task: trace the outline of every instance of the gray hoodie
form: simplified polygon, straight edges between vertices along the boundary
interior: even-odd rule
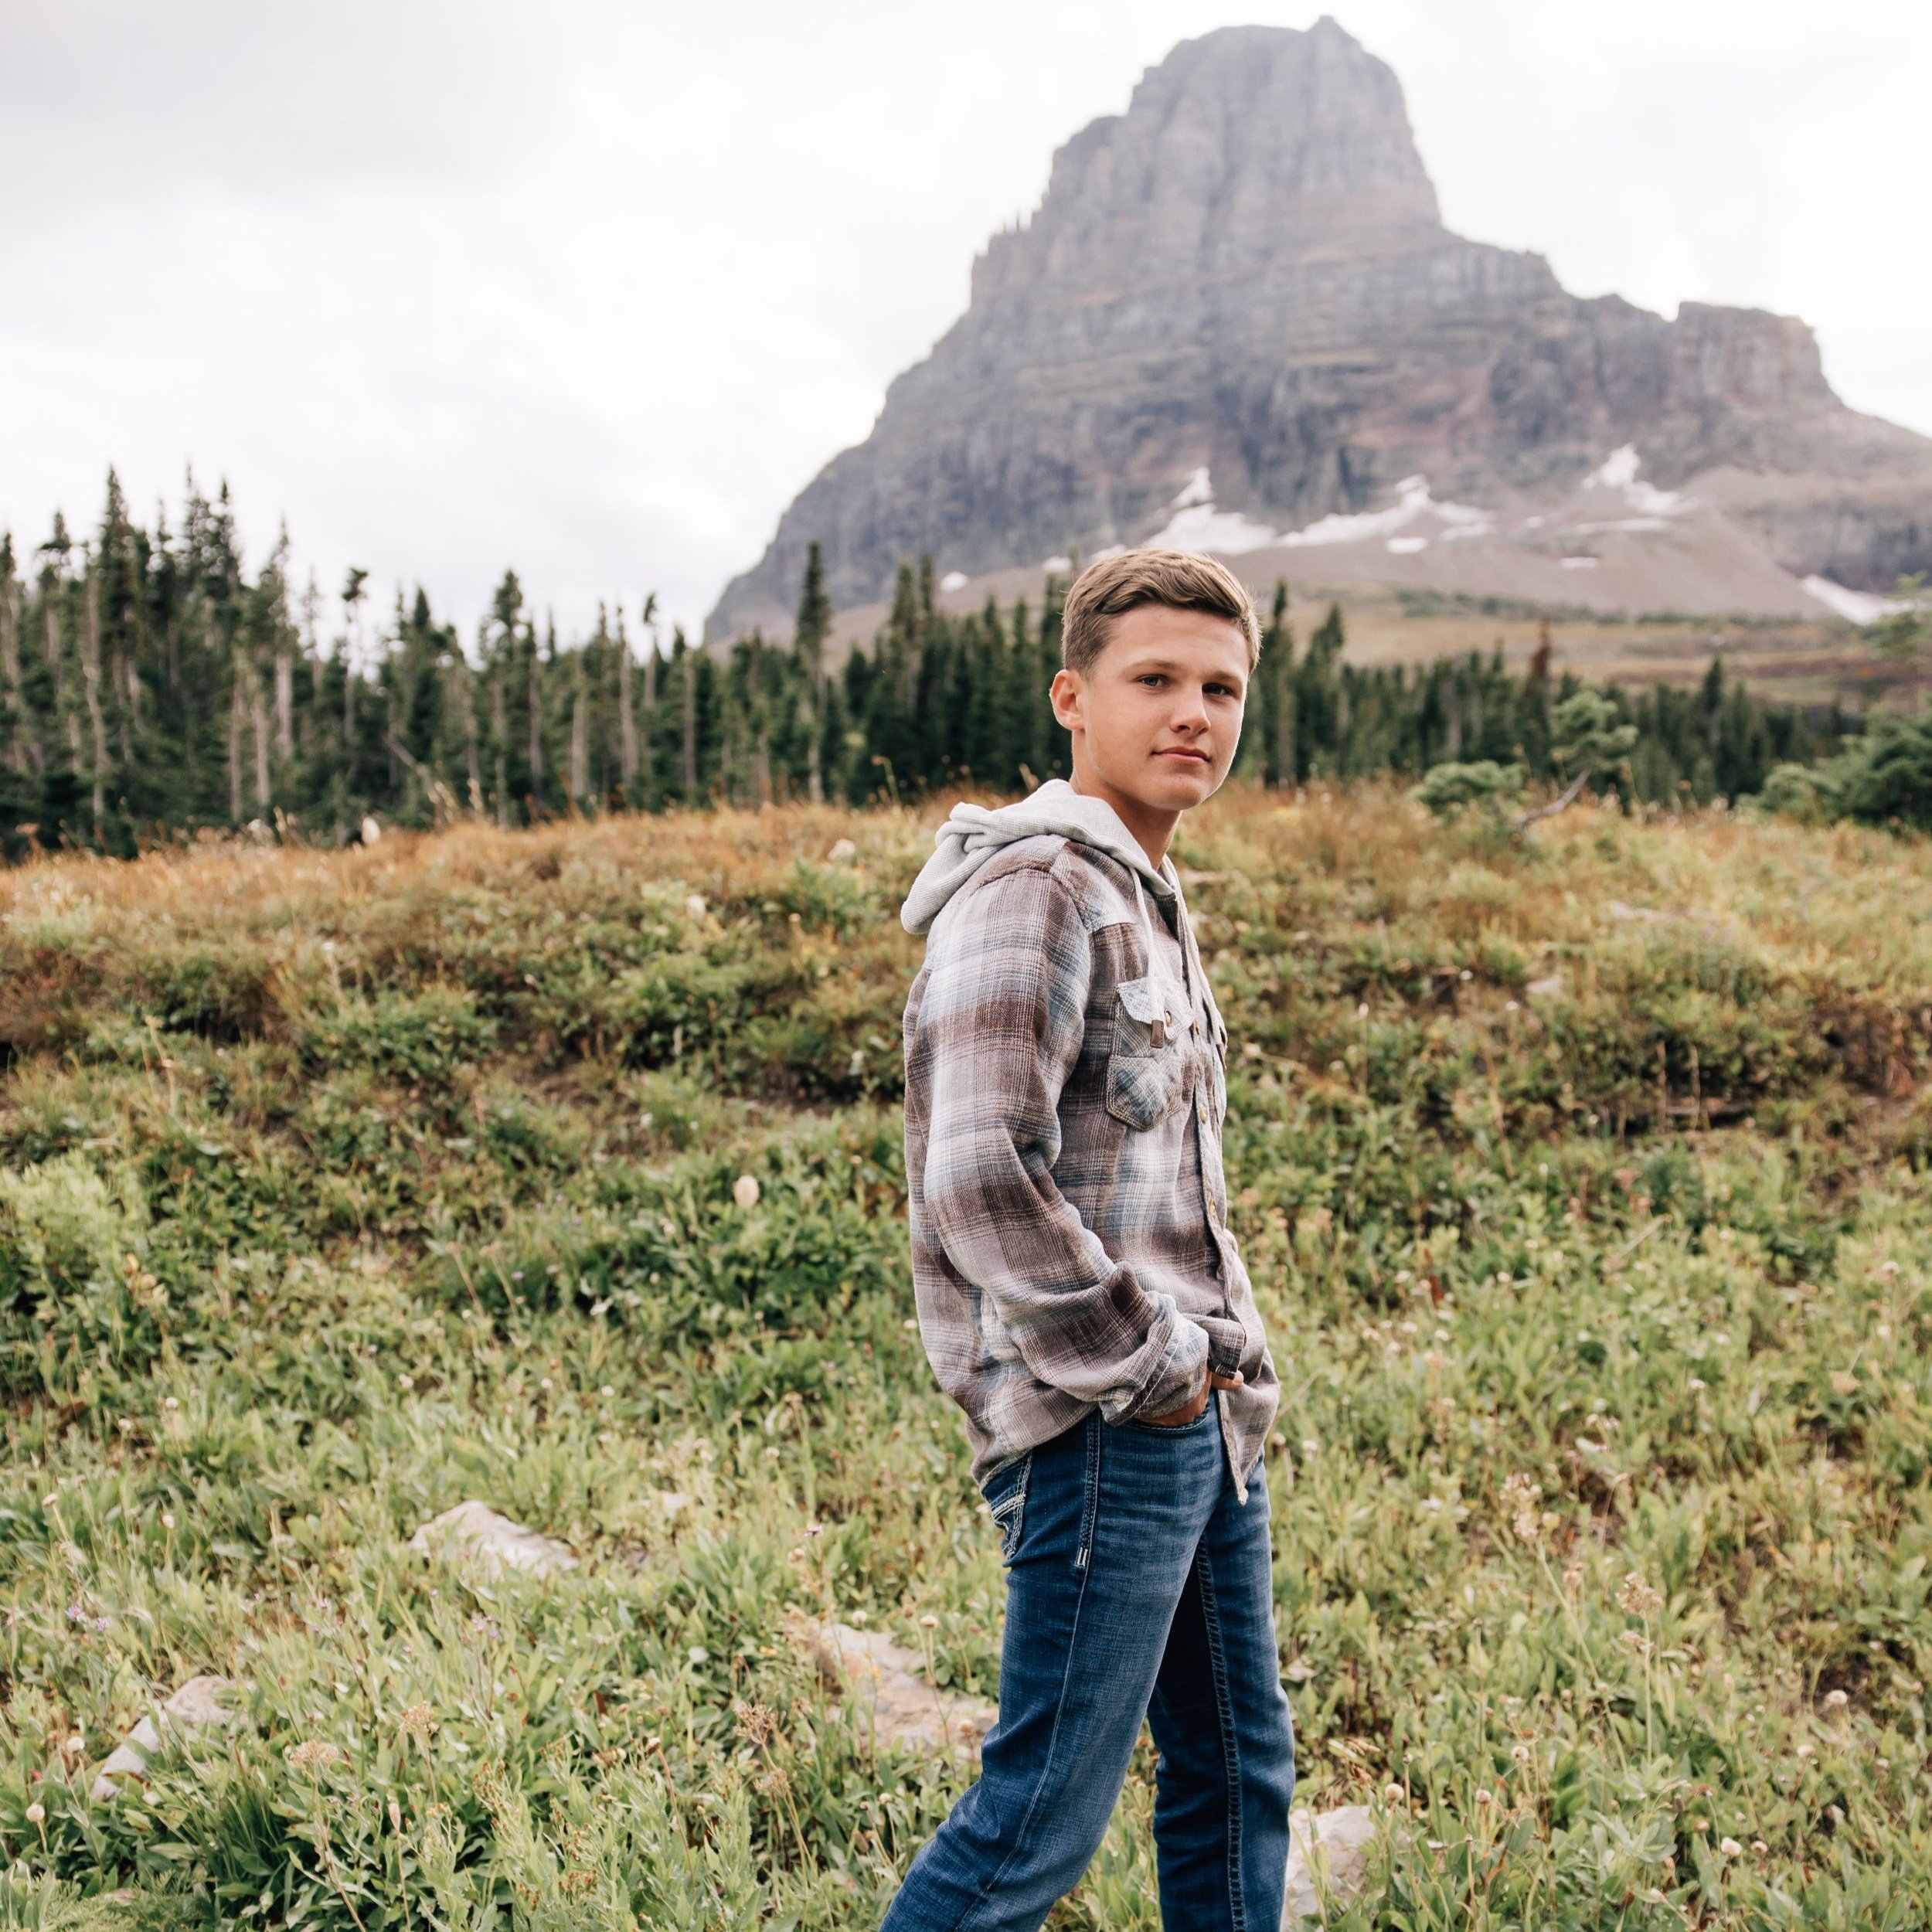
[[[1000,849],[1022,838],[1060,835],[1102,852],[1141,877],[1158,898],[1173,899],[1177,889],[1166,868],[1156,869],[1111,806],[1099,798],[1077,792],[1065,779],[1048,781],[1024,800],[992,810],[971,803],[958,804],[935,835],[935,851],[920,870],[906,899],[900,917],[906,930],[916,935],[926,934],[947,903]]]

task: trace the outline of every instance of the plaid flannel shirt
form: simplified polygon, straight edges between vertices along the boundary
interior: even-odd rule
[[[1227,1216],[1223,1158],[1226,1031],[1210,994],[1171,864],[1162,867],[1165,890],[1148,893],[1125,865],[1077,839],[1040,835],[1018,840],[992,857],[937,916],[905,1012],[906,1128],[914,1282],[922,1338],[939,1383],[964,1410],[978,1479],[1099,1409],[1109,1423],[1164,1413],[1190,1400],[1210,1369],[1243,1372],[1244,1386],[1219,1393],[1222,1435],[1242,1498],[1277,1410],[1279,1385]]]

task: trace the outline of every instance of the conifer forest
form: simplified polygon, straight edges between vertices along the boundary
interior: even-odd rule
[[[721,654],[661,632],[654,607],[606,609],[590,635],[562,639],[511,570],[472,636],[437,614],[423,590],[376,610],[366,572],[353,570],[332,595],[296,581],[286,535],[250,577],[228,494],[189,491],[177,526],[137,523],[111,474],[97,529],[78,537],[60,516],[37,549],[0,536],[0,844],[10,858],[59,845],[125,855],[201,828],[248,828],[323,845],[359,838],[366,819],[420,828],[466,816],[509,826],[628,809],[813,799],[858,804],[964,784],[1009,792],[1066,768],[1066,747],[1046,695],[1059,658],[1060,583],[1040,599],[956,614],[936,607],[931,560],[903,564],[889,618],[870,647],[832,661],[832,612],[815,553],[801,585],[794,643],[742,640]],[[1340,607],[1300,641],[1277,586],[1250,704],[1242,769],[1270,786],[1383,774],[1415,777],[1450,760],[1513,761],[1532,781],[1563,777],[1551,719],[1575,686],[1540,651],[1522,673],[1477,655],[1412,669],[1348,665]],[[1635,743],[1607,783],[1630,801],[1701,802],[1757,794],[1775,767],[1835,752],[1847,721],[1764,703],[1726,679],[1716,661],[1699,687],[1607,694]]]

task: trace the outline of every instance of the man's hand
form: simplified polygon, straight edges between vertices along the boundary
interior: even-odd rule
[[[1243,1386],[1244,1376],[1239,1372],[1230,1376],[1213,1371],[1199,1394],[1183,1407],[1157,1417],[1144,1417],[1138,1419],[1151,1426],[1162,1427],[1181,1427],[1193,1423],[1204,1412],[1212,1393],[1217,1389],[1232,1389]]]

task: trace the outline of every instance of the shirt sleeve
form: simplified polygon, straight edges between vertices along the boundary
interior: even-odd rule
[[[1098,1407],[1109,1423],[1178,1409],[1199,1392],[1207,1372],[1208,1336],[1181,1315],[1171,1295],[1145,1292],[1129,1267],[1114,1260],[1056,1185],[1053,1171],[1060,1151],[1060,1098],[1082,1052],[1092,964],[1090,940],[1070,892],[1043,867],[1002,872],[968,889],[940,920],[929,942],[927,981],[908,1056],[929,1093],[923,1209],[952,1265],[987,1298],[1022,1359],[1039,1381]]]

